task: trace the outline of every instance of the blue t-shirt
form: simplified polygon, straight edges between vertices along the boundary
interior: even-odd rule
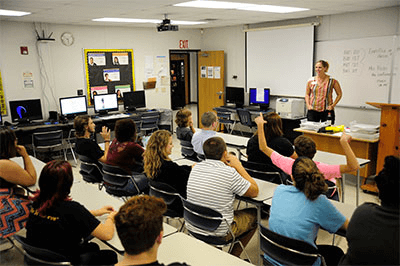
[[[312,201],[306,198],[305,194],[293,186],[283,185],[279,185],[275,191],[272,201],[270,212],[269,225],[269,229],[279,234],[304,241],[316,246],[315,241],[320,227],[331,233],[335,233],[343,225],[347,218],[337,210],[325,195],[320,195],[316,200]],[[315,264],[320,265],[319,260]]]

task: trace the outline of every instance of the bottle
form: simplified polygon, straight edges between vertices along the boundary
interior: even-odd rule
[[[327,121],[329,125],[332,125],[332,116],[331,111],[328,111],[327,117]]]

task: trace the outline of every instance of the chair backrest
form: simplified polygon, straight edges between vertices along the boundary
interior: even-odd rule
[[[183,205],[184,209],[184,216],[185,222],[193,226],[206,231],[211,232],[215,231],[219,226],[224,219],[221,213],[217,211],[210,208],[198,205],[190,202],[182,198]]]
[[[231,118],[232,112],[220,109],[221,108],[217,108],[213,109],[217,112],[217,116],[219,123],[233,123],[233,120]]]
[[[191,141],[184,140],[180,139],[179,142],[180,140],[181,149],[181,153],[185,156],[192,156],[196,153],[195,152],[193,149],[193,145],[192,147]]]
[[[37,247],[30,245],[24,237],[17,235],[13,235],[14,239],[21,244],[23,250],[18,250],[23,253],[24,257],[24,261],[26,265],[72,265],[70,261],[64,256],[60,254],[50,250],[42,248]]]
[[[56,130],[54,130],[43,132],[33,132],[32,137],[32,144],[37,148],[51,148],[55,147],[60,146],[63,144],[63,131],[60,129]]]
[[[278,184],[283,184],[284,182],[280,172],[279,172],[273,167],[270,168],[268,165],[259,163],[241,160],[240,160],[244,169],[248,172],[251,177]]]
[[[99,166],[98,166],[97,162],[86,156],[78,154],[78,157],[81,162],[80,165],[80,170],[79,172],[82,176],[85,181],[91,183],[101,183],[103,180],[103,173]]]
[[[68,143],[75,143],[76,141],[76,133],[75,129],[70,129],[69,133],[68,134]]]
[[[237,110],[237,115],[238,113],[239,120],[241,124],[249,127],[253,127],[254,125],[254,124],[251,119],[251,115],[249,111],[245,109],[239,108],[235,110]]]
[[[141,129],[144,130],[154,129],[158,128],[158,123],[160,116],[160,112],[158,111],[149,111],[141,114]]]
[[[155,181],[150,179],[149,182],[149,195],[154,196],[160,198],[162,198],[167,205],[168,207],[167,211],[164,215],[164,216],[171,217],[183,217],[183,206],[181,198],[181,196],[174,188],[169,185],[165,183]]]
[[[320,257],[322,260],[323,258],[319,253],[317,248],[306,242],[281,235],[274,232],[260,225],[260,248],[267,256],[284,265],[312,265]]]

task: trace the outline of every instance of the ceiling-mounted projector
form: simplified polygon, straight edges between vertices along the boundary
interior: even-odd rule
[[[167,31],[178,31],[179,29],[178,25],[171,25],[170,20],[170,19],[165,18],[162,22],[161,24],[157,25],[157,28],[158,32]]]

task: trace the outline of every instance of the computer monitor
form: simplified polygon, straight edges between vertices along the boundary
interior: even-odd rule
[[[270,89],[268,88],[260,89],[254,88],[250,88],[249,99],[249,105],[259,105],[261,110],[266,110],[269,108],[270,100]]]
[[[242,87],[226,87],[225,90],[225,98],[226,104],[231,103],[237,105],[235,106],[239,108],[243,107],[244,103],[244,88]]]
[[[95,113],[104,114],[106,114],[111,111],[118,111],[118,101],[116,92],[111,94],[101,94],[95,95],[93,96],[94,104],[94,109]]]
[[[78,115],[87,114],[87,107],[86,96],[75,96],[71,97],[64,97],[59,99],[60,105],[61,115],[65,116],[69,118],[72,118]]]
[[[30,123],[30,121],[35,120],[41,120],[43,119],[41,103],[40,99],[32,99],[30,100],[22,100],[10,101],[9,103],[12,122],[26,123]]]
[[[129,111],[133,111],[137,109],[135,108],[139,108],[146,107],[145,95],[145,91],[143,90],[139,91],[135,91],[125,92],[123,93],[124,109]]]

